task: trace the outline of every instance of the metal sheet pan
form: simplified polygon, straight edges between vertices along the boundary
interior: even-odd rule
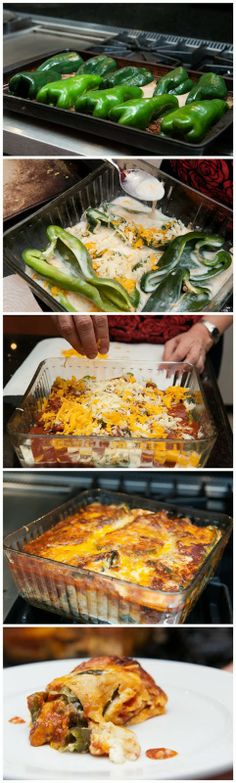
[[[57,53],[50,52],[43,57],[27,60],[4,70],[3,105],[4,109],[46,122],[50,122],[101,138],[127,145],[136,149],[139,153],[148,152],[157,155],[161,154],[180,155],[201,155],[210,153],[210,145],[218,140],[231,127],[233,120],[233,110],[229,109],[226,113],[208,132],[203,140],[196,144],[165,137],[146,130],[142,130],[120,125],[109,120],[95,118],[89,115],[42,104],[32,100],[11,95],[8,90],[8,83],[12,75],[20,69],[33,70],[49,57]],[[170,70],[170,66],[156,66],[146,61],[145,65],[151,69],[154,77],[161,76]],[[116,58],[119,68],[126,64],[141,66],[139,61],[122,58]],[[190,77],[196,82],[200,74],[189,70]],[[85,60],[92,54],[88,51],[80,53]],[[230,89],[232,82],[228,79],[229,96],[232,100],[232,93]]]

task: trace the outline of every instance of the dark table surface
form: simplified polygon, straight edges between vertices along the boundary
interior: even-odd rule
[[[233,464],[233,456],[232,433],[224,405],[210,360],[208,358],[205,372],[203,378],[203,384],[210,411],[215,423],[217,432],[217,439],[207,463],[207,467],[214,468],[231,468]],[[8,335],[4,341],[4,385],[6,384],[34,347],[41,338],[22,335],[18,335],[16,341],[16,335]],[[19,467],[19,463],[12,446],[7,431],[7,423],[16,406],[19,404],[21,398],[5,396],[3,413],[4,423],[4,437],[3,460],[4,467]],[[10,348],[11,342],[17,342],[17,350],[13,352]]]

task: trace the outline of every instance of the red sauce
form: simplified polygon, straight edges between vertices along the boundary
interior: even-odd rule
[[[18,716],[15,716],[10,719],[9,720],[8,722],[15,724],[24,724],[26,721],[22,718]]]
[[[146,756],[151,759],[163,760],[164,759],[173,757],[179,754],[175,751],[170,749],[164,748],[151,748],[153,749],[148,749],[146,752]]]

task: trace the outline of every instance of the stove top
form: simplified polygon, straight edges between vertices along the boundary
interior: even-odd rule
[[[22,30],[24,30],[30,27],[32,23],[30,16],[21,16],[5,9],[3,11],[3,33],[8,34],[16,32]]]
[[[230,43],[160,33],[86,23],[78,21],[63,20],[23,14],[13,13],[4,9],[3,29],[6,36],[25,30],[33,34],[34,39],[50,40],[52,46],[57,43],[59,49],[63,39],[64,48],[73,44],[73,48],[77,47],[91,50],[94,54],[107,53],[116,56],[139,59],[143,62],[166,64],[172,68],[182,65],[193,70],[207,71],[213,68],[215,72],[228,77],[233,77],[233,47]]]
[[[137,55],[140,60],[170,65],[170,67],[174,68],[182,65],[193,70],[208,71],[212,68],[218,73],[224,76],[233,77],[233,47],[227,43],[181,37],[179,36],[140,32],[141,31],[128,31],[122,32],[115,37],[103,44],[98,45],[93,48],[94,53],[104,52],[117,56],[130,58]]]

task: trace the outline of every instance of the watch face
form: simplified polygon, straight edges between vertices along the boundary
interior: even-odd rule
[[[212,331],[211,330],[211,335],[215,343],[216,342],[219,340],[220,336],[220,335],[219,331],[217,327],[214,327]]]
[[[217,342],[220,338],[220,333],[217,327],[210,323],[211,322],[204,321],[203,322],[207,329],[209,333],[209,334],[214,341],[215,342]]]

